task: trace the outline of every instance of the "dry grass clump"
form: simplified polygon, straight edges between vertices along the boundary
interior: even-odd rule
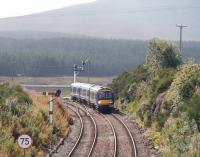
[[[33,144],[31,148],[25,151],[27,156],[35,156],[40,157],[45,156],[45,152],[46,152],[49,146],[50,141],[55,141],[59,136],[64,135],[68,131],[69,125],[68,121],[69,121],[67,108],[65,108],[60,100],[56,100],[54,107],[54,122],[52,126],[49,124],[48,113],[48,98],[45,96],[43,96],[38,93],[24,89],[23,91],[19,86],[11,86],[8,84],[2,84],[0,87],[0,108],[1,112],[0,117],[0,151],[1,157],[17,157],[23,155],[23,150],[20,149],[17,144],[17,138],[22,134],[27,134],[31,136],[33,140]]]

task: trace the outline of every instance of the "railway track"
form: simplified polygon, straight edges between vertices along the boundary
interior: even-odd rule
[[[69,157],[78,157],[76,156],[84,157],[108,157],[106,156],[113,157],[120,157],[124,156],[129,157],[138,157],[137,151],[136,149],[136,145],[131,132],[128,125],[123,122],[122,117],[117,114],[104,114],[100,113],[96,110],[82,104],[82,105],[69,101],[66,102],[68,108],[75,113],[76,117],[76,122],[75,126],[73,130],[78,133],[72,137],[73,141],[69,142],[72,144],[66,143],[65,152],[62,156]],[[78,126],[77,124],[78,121]]]
[[[76,107],[76,111],[71,107],[68,106],[68,108],[70,108],[79,118],[81,126],[80,133],[75,144],[67,156],[68,157],[70,157],[76,148],[81,139],[82,135],[83,135],[83,131],[84,127],[82,118],[77,110],[77,109]]]
[[[131,133],[129,129],[124,122],[120,119],[114,114],[109,114],[111,115],[106,115],[106,117],[114,127],[114,128],[116,132],[116,157],[126,156],[127,157],[137,157],[137,155],[136,146]]]
[[[131,132],[127,125],[117,116],[114,114],[111,115],[115,118],[123,125],[127,132],[130,138],[129,138],[131,142],[133,150],[132,148],[132,154],[134,157],[138,157],[137,152],[136,144],[133,137]]]
[[[107,117],[102,114],[101,114],[109,124],[111,128],[113,133],[114,143],[113,153],[113,157],[116,157],[117,155],[117,139],[115,130],[113,125]]]
[[[81,119],[81,124],[82,128],[75,144],[68,155],[66,155],[66,157],[70,157],[85,156],[90,157],[93,150],[95,146],[97,135],[97,130],[96,123],[94,119],[87,110],[84,110],[84,109],[80,107],[75,103],[68,102],[68,108],[70,105],[70,108],[76,108],[76,113],[80,115],[79,116]]]
[[[97,125],[98,125],[100,129],[98,131],[99,133],[97,139],[96,149],[96,153],[93,153],[92,156],[105,156],[114,157],[123,156],[138,157],[137,152],[136,145],[131,132],[127,125],[115,114],[103,114],[98,112],[98,111],[92,109],[88,109],[92,112],[94,118],[98,119],[98,121]],[[130,149],[128,150],[124,150],[124,145],[121,144],[124,142],[124,136],[120,136],[122,135],[126,135],[127,140],[129,143],[128,147]],[[110,128],[112,132],[113,139],[112,141],[108,140],[108,136],[109,137],[111,136],[107,133],[105,132],[109,132],[109,128]],[[104,138],[104,141],[99,141],[102,140],[102,139],[101,134],[103,134],[102,136],[107,137],[107,138]],[[122,130],[127,132],[125,134],[121,134],[122,132]],[[105,122],[106,120],[108,125],[105,127]],[[118,123],[113,122],[114,118],[117,122],[118,120]],[[109,148],[113,151],[112,152],[108,152]],[[132,152],[129,154],[127,154],[127,152]],[[103,123],[103,125],[101,124],[98,123]],[[121,127],[120,127],[117,126],[121,125]],[[104,131],[101,130],[107,129]],[[102,142],[103,142],[104,145],[102,145]],[[121,131],[120,135],[119,132],[120,131]],[[86,107],[85,104],[84,107]]]
[[[70,109],[71,117],[73,117],[73,121],[74,125],[71,126],[71,129],[77,131],[70,132],[70,136],[74,137],[76,138],[73,138],[69,137],[69,133],[63,140],[63,141],[58,143],[55,148],[56,148],[51,154],[46,156],[47,157],[51,156],[58,157],[62,156],[64,157],[71,154],[72,152],[72,150],[76,149],[76,144],[77,146],[78,142],[81,138],[83,130],[83,125],[82,118],[76,108],[77,107],[74,107],[68,106],[69,111]],[[68,143],[73,143],[69,145],[68,144]],[[67,150],[66,148],[67,145]]]
[[[95,120],[96,118],[97,124],[98,134],[96,144],[93,153],[90,155],[95,157],[97,156],[100,157],[116,157],[116,151],[117,147],[116,134],[113,125],[106,116],[101,113],[100,113],[96,110],[89,108],[88,107],[84,105],[84,106],[93,116]]]

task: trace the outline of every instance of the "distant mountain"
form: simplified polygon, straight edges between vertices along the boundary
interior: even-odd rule
[[[0,31],[44,31],[48,32],[61,33],[56,35],[60,36],[62,33],[67,34],[77,34],[100,37],[111,38],[141,39],[148,39],[154,37],[159,37],[173,40],[177,40],[179,36],[179,31],[175,24],[182,24],[190,26],[184,29],[184,34],[183,36],[185,40],[200,40],[200,29],[199,31],[200,23],[200,1],[198,0],[158,0],[149,1],[145,0],[98,0],[93,3],[79,5],[56,10],[33,15],[11,18],[0,19]]]

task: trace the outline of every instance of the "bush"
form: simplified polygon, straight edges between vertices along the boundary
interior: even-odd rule
[[[151,112],[146,112],[146,114],[144,116],[144,126],[146,127],[150,127],[152,123],[151,116],[152,118],[152,116]]]
[[[148,101],[143,102],[141,105],[141,106],[138,111],[138,116],[139,116],[141,121],[145,121],[146,125],[149,126],[150,126],[151,122],[151,113],[150,115],[151,109],[151,102],[147,100]]]
[[[14,95],[18,98],[18,102],[21,103],[32,104],[32,100],[30,98],[26,93],[22,92],[18,92]]]
[[[158,75],[152,80],[150,84],[151,84],[149,88],[153,92],[149,94],[152,100],[154,100],[158,95],[159,94],[166,91],[170,86],[174,79],[174,75],[176,74],[177,70],[173,68],[166,68],[159,70]]]
[[[190,117],[188,118],[195,120],[199,133],[200,131],[200,95],[198,94],[194,94],[190,100],[185,102],[184,107],[183,106],[184,111],[186,111],[188,116]]]
[[[172,43],[162,40],[155,38],[151,40],[150,40],[149,44],[147,57],[146,62],[148,69],[151,74],[155,75],[158,71],[159,70],[163,68],[173,67],[175,68],[179,65],[180,65],[182,61],[181,60],[181,56],[177,49]]]
[[[116,95],[116,98],[124,98],[128,100],[129,101],[133,101],[135,98],[135,94],[137,89],[136,87],[140,82],[145,81],[147,80],[149,73],[148,75],[147,68],[143,65],[139,65],[135,70],[127,72],[125,72],[113,80],[112,84],[110,84],[110,86],[113,90]]]
[[[160,114],[157,115],[156,120],[156,131],[161,131],[165,123],[166,117],[165,115],[164,117],[164,115],[160,113]]]

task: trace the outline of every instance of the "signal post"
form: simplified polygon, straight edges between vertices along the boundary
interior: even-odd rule
[[[61,90],[57,90],[56,92],[43,92],[42,95],[49,96],[49,102],[48,100],[49,108],[49,121],[50,125],[53,125],[53,104],[54,100],[56,100],[59,96],[60,98],[61,92]],[[51,142],[50,144],[50,151],[51,153]],[[51,156],[50,154],[48,155]]]

